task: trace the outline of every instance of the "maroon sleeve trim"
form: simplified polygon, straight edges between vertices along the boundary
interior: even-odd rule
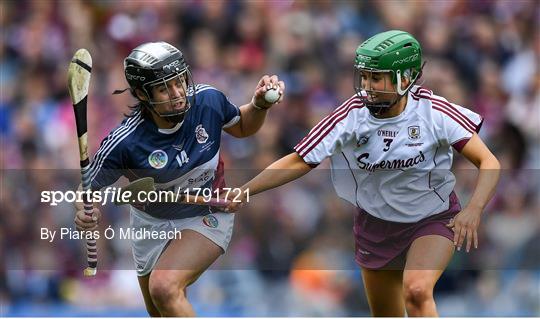
[[[464,138],[452,144],[452,145],[457,151],[461,153],[461,152],[463,148],[468,142],[471,139],[469,138]]]
[[[310,163],[306,162],[305,158],[303,157],[305,156],[300,155],[300,153],[299,152],[295,150],[295,151],[298,155],[299,156],[303,159],[301,160],[304,160],[305,163],[312,168],[316,168],[320,163]]]
[[[475,128],[476,133],[479,133],[482,126],[484,122],[484,118],[482,116],[480,122],[480,123],[476,125],[476,130]]]

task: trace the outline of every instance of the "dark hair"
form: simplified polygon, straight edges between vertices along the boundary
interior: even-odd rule
[[[151,117],[149,113],[151,111],[148,109],[148,105],[147,105],[137,97],[134,91],[134,90],[129,89],[130,93],[138,100],[137,104],[133,105],[128,105],[129,113],[130,114],[127,114],[123,113],[126,118],[130,118],[135,116],[140,112],[143,117]]]

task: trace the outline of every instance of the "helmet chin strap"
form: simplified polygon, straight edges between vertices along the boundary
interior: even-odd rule
[[[397,88],[397,92],[400,97],[404,95],[408,90],[411,86],[413,82],[411,81],[410,85],[404,90],[401,89],[402,84],[401,81],[401,71],[399,70],[396,71]]]

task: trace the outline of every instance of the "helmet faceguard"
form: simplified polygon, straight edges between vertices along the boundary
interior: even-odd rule
[[[382,115],[392,108],[410,89],[415,83],[421,73],[417,73],[416,77],[412,77],[410,69],[401,74],[400,70],[395,71],[391,70],[378,70],[370,68],[355,67],[354,74],[354,85],[355,91],[359,97],[373,115]],[[372,80],[384,81],[384,88],[379,90],[373,89]],[[402,89],[402,78],[408,78],[410,84],[404,89]],[[396,83],[387,80],[396,78]]]
[[[142,90],[147,97],[147,101],[144,101],[151,110],[159,116],[168,119],[172,119],[179,116],[183,117],[186,112],[191,108],[191,101],[194,97],[192,89],[194,85],[189,69],[185,68],[184,71],[176,72],[167,77],[150,82],[143,85]],[[165,92],[169,98],[163,101],[156,101],[153,94],[154,90]],[[168,111],[161,111],[157,110],[163,105],[171,110]],[[176,90],[172,90],[171,87],[176,88]],[[179,95],[174,92],[181,92]]]
[[[354,87],[357,94],[373,115],[381,115],[393,107],[412,87],[421,75],[422,68],[421,59],[421,49],[419,43],[408,33],[401,31],[388,31],[376,35],[363,42],[356,50],[354,77]],[[375,82],[384,81],[383,89],[373,89]],[[402,89],[402,78],[406,78],[410,81],[406,88]]]
[[[182,121],[185,114],[195,102],[195,86],[192,75],[181,51],[169,44],[164,42],[150,42],[135,48],[125,60],[124,65],[125,75],[132,92],[141,102],[146,107],[154,113],[170,122],[177,123]],[[168,95],[169,99],[162,101],[156,101],[153,92],[155,88],[162,90]],[[135,92],[138,88],[146,97],[146,99],[140,99]],[[162,104],[170,109],[169,111],[157,110]],[[178,88],[172,91],[170,86]],[[177,90],[182,93],[176,95]]]

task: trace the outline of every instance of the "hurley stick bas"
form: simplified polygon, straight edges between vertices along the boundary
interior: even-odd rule
[[[74,109],[79,149],[82,186],[82,190],[85,192],[90,189],[90,161],[88,153],[87,114],[87,99],[91,75],[92,60],[89,52],[85,49],[78,49],[69,64],[68,75],[68,88],[72,101]],[[96,239],[92,237],[86,241],[88,266],[84,271],[84,276],[94,276],[97,271],[97,246]],[[92,217],[93,204],[87,196],[84,196],[84,211],[87,216]]]

